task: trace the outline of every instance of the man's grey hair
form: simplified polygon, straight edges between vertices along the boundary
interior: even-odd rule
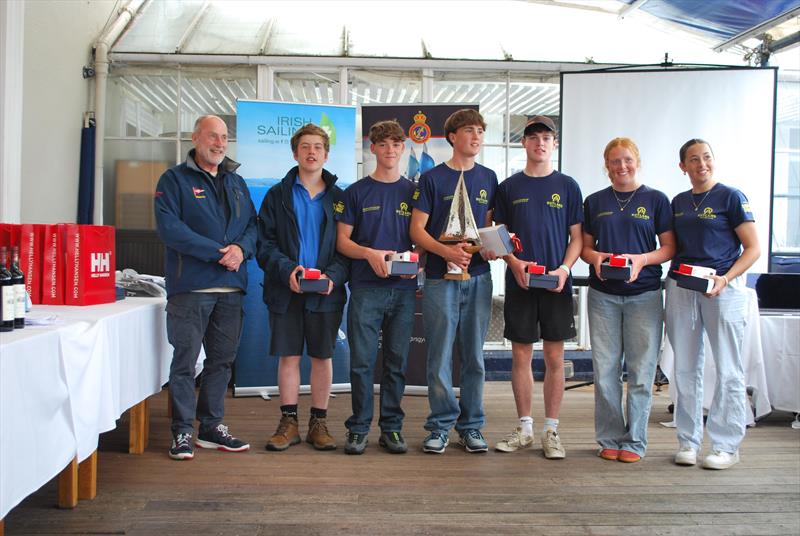
[[[206,119],[214,117],[219,119],[221,120],[222,119],[213,114],[207,114],[199,117],[197,119],[194,124],[193,133],[194,134],[199,134],[200,130],[200,126],[202,122]]]

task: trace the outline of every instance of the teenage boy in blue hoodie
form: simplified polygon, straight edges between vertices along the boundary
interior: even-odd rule
[[[343,191],[335,185],[337,177],[323,168],[328,156],[330,145],[328,134],[316,125],[306,124],[291,137],[291,148],[298,165],[292,168],[281,182],[270,188],[261,205],[258,217],[258,261],[264,272],[264,300],[268,307],[271,336],[269,354],[279,356],[278,377],[281,405],[281,419],[276,431],[266,445],[267,450],[282,451],[300,442],[298,422],[298,403],[300,380],[300,360],[305,346],[311,361],[311,409],[306,441],[318,450],[333,450],[337,446],[327,427],[327,410],[332,381],[332,360],[339,327],[346,298],[345,285],[348,274],[348,261],[336,252],[336,224],[333,212],[342,210]],[[307,269],[319,269],[322,279],[328,281],[327,289],[320,293],[301,292],[299,279]]]

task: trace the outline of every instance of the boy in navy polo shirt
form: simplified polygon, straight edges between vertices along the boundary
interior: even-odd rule
[[[304,347],[311,359],[311,414],[306,441],[319,451],[336,449],[335,441],[328,431],[326,417],[332,379],[332,359],[337,335],[346,298],[344,287],[348,272],[347,261],[335,251],[336,231],[334,212],[341,207],[344,192],[334,184],[338,178],[323,168],[330,146],[328,134],[317,125],[307,124],[294,133],[291,139],[293,155],[298,164],[288,172],[285,178],[269,190],[262,203],[259,213],[258,229],[259,233],[258,261],[264,272],[264,300],[269,310],[270,338],[270,354],[280,356],[278,372],[282,417],[275,433],[266,445],[267,450],[282,451],[300,442],[297,407],[300,382],[300,361]],[[322,293],[302,293],[298,278],[309,268],[318,269],[329,282],[327,291]]]
[[[463,250],[464,243],[447,245],[436,241],[445,227],[455,189],[462,171],[476,225],[490,225],[497,181],[494,171],[474,162],[481,150],[486,125],[480,113],[473,109],[464,109],[453,113],[444,124],[445,135],[453,150],[451,159],[424,173],[415,192],[411,226],[411,238],[428,252],[422,309],[427,346],[427,377],[430,412],[424,428],[430,432],[423,442],[423,452],[443,454],[449,442],[449,432],[454,426],[460,435],[460,443],[470,453],[487,452],[488,446],[480,431],[485,421],[483,402],[484,365],[483,348],[491,313],[492,285],[488,262],[478,254],[472,255]],[[452,367],[452,348],[457,339],[461,363],[460,386],[460,401],[453,394]],[[443,279],[448,262],[468,270],[472,278],[462,281]]]
[[[411,250],[412,244],[409,234],[410,208],[415,185],[400,174],[400,159],[404,150],[405,133],[397,121],[382,121],[373,125],[369,131],[370,149],[377,161],[375,172],[348,187],[345,192],[344,211],[337,216],[337,251],[352,259],[348,316],[348,335],[350,347],[350,375],[352,391],[352,414],[345,424],[348,430],[345,452],[349,454],[362,454],[367,446],[367,438],[373,414],[373,372],[381,331],[383,355],[380,400],[380,445],[392,453],[404,453],[408,449],[401,433],[404,414],[401,401],[405,386],[405,367],[414,320],[416,281],[413,276],[389,276],[385,256]]]
[[[527,156],[526,169],[510,177],[498,186],[494,219],[516,234],[522,244],[522,251],[516,255],[510,254],[504,257],[507,264],[504,312],[505,322],[504,336],[512,342],[512,384],[520,426],[494,447],[499,451],[509,452],[530,446],[533,442],[532,397],[534,383],[531,367],[533,345],[541,336],[546,369],[544,384],[545,423],[541,438],[544,454],[547,459],[562,459],[566,455],[557,432],[558,419],[564,388],[564,341],[575,336],[572,300],[571,269],[582,249],[582,197],[579,186],[572,178],[553,170],[551,156],[557,142],[555,125],[548,117],[535,116],[528,121],[524,131],[523,143]],[[558,286],[554,289],[529,289],[526,268],[531,261],[545,266],[548,274],[559,276]]]

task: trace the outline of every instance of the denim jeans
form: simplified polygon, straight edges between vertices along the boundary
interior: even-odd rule
[[[424,428],[429,431],[438,431],[446,434],[454,425],[459,432],[470,429],[480,429],[484,425],[483,388],[485,374],[483,352],[483,345],[486,338],[491,313],[492,287],[491,275],[487,273],[462,281],[439,279],[427,279],[424,289],[422,306],[427,346],[427,377],[430,412]],[[458,343],[460,358],[460,401],[453,394],[452,370],[452,351],[454,342]]]
[[[380,408],[379,427],[384,432],[401,431],[404,415],[401,402],[405,387],[405,372],[409,347],[414,323],[415,303],[415,290],[383,288],[364,288],[351,291],[348,312],[348,335],[350,350],[350,377],[352,392],[352,416],[346,420],[345,425],[351,432],[367,435],[373,416],[373,375],[379,343],[379,334],[382,330],[382,370],[380,390]]]
[[[602,448],[624,449],[644,457],[647,444],[647,428],[652,398],[652,390],[663,330],[663,305],[661,289],[630,296],[613,295],[590,288],[588,294],[588,313],[595,385],[595,439]],[[623,361],[627,371],[627,397],[623,409]]]
[[[231,375],[231,367],[237,353],[241,331],[243,314],[242,303],[243,296],[241,292],[225,293],[183,293],[171,296],[166,305],[168,339],[174,348],[169,377],[169,388],[173,412],[171,428],[173,434],[193,432],[195,416],[200,423],[200,432],[210,431],[223,421],[224,413],[224,401]],[[202,345],[205,349],[206,356],[201,377],[199,400],[195,396],[195,367]]]
[[[731,281],[717,297],[709,298],[698,292],[678,287],[674,280],[668,279],[666,289],[666,323],[667,333],[675,355],[675,371],[673,385],[676,389],[675,419],[680,446],[699,450],[703,440],[703,376],[705,359],[703,333],[707,333],[716,366],[716,385],[706,425],[712,449],[731,453],[736,452],[745,435],[747,405],[742,358],[742,347],[747,308],[747,296],[743,276]]]

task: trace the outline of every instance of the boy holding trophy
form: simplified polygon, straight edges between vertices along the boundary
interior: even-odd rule
[[[495,172],[475,162],[482,147],[486,125],[480,113],[473,109],[462,109],[449,116],[444,127],[446,139],[453,149],[451,159],[435,167],[422,175],[415,193],[411,221],[411,239],[428,253],[422,308],[428,349],[427,362],[427,377],[430,412],[424,428],[430,432],[423,442],[423,452],[443,454],[449,442],[449,432],[454,426],[460,435],[460,443],[470,453],[487,452],[488,446],[480,431],[484,423],[483,394],[484,372],[483,345],[487,334],[491,311],[492,285],[488,262],[474,252],[478,238],[476,223],[490,226],[497,182]],[[460,386],[461,396],[458,401],[453,392],[452,369],[452,347],[458,339],[461,364]],[[454,279],[446,278],[447,272],[452,272]]]

